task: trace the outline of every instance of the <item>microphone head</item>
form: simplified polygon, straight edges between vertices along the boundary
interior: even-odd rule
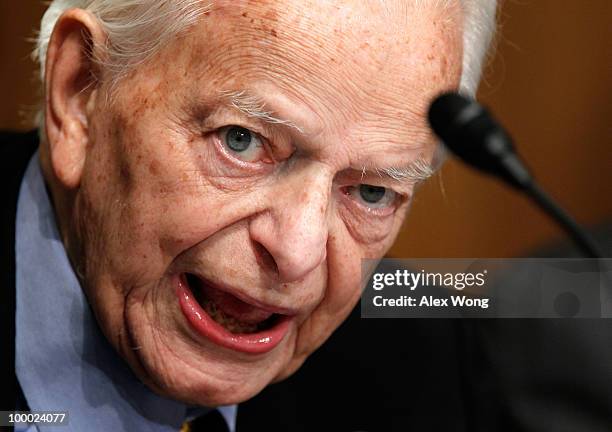
[[[446,93],[439,96],[431,103],[428,115],[428,119],[431,126],[434,131],[444,142],[454,140],[450,139],[456,134],[457,127],[464,122],[462,115],[465,111],[472,112],[481,106],[474,107],[473,101],[456,93]]]
[[[428,119],[433,130],[450,151],[467,163],[483,171],[500,177],[518,187],[523,187],[531,181],[531,177],[516,155],[511,139],[501,126],[496,122],[487,110],[474,100],[455,93],[445,93],[436,98],[429,107]]]

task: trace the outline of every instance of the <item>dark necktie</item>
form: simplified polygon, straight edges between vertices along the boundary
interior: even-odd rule
[[[226,421],[218,410],[215,409],[206,414],[198,417],[189,422],[186,422],[181,429],[181,432],[229,432]]]

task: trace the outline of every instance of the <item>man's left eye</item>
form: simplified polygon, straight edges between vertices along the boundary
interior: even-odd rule
[[[257,134],[245,128],[238,126],[228,126],[223,128],[219,132],[219,136],[224,147],[232,156],[246,162],[256,162],[266,158],[266,150],[262,141]]]
[[[351,196],[361,203],[360,204],[368,208],[379,209],[389,207],[394,204],[397,198],[397,193],[390,189],[384,187],[366,184],[361,184],[356,186],[351,186],[348,191]]]

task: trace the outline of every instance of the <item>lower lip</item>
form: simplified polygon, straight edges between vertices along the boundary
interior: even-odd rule
[[[269,352],[277,346],[283,339],[288,332],[291,320],[291,317],[285,315],[278,317],[278,321],[269,329],[255,333],[249,334],[235,334],[230,332],[211,318],[202,308],[196,300],[190,288],[185,279],[184,275],[177,277],[176,289],[181,309],[183,313],[189,322],[196,331],[206,338],[219,345],[233,350],[251,354],[261,354]]]

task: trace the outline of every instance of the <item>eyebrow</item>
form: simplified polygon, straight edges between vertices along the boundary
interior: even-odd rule
[[[419,158],[406,166],[400,167],[379,168],[369,169],[364,166],[362,169],[362,179],[368,173],[373,173],[381,177],[387,177],[399,182],[419,183],[429,178],[435,173],[435,169],[426,160]]]
[[[258,119],[270,124],[279,125],[283,125],[295,129],[304,135],[304,129],[300,127],[290,120],[282,119],[274,116],[271,111],[267,110],[265,103],[260,97],[249,94],[244,90],[238,91],[220,91],[221,96],[227,100],[231,106],[241,112],[248,117]]]

